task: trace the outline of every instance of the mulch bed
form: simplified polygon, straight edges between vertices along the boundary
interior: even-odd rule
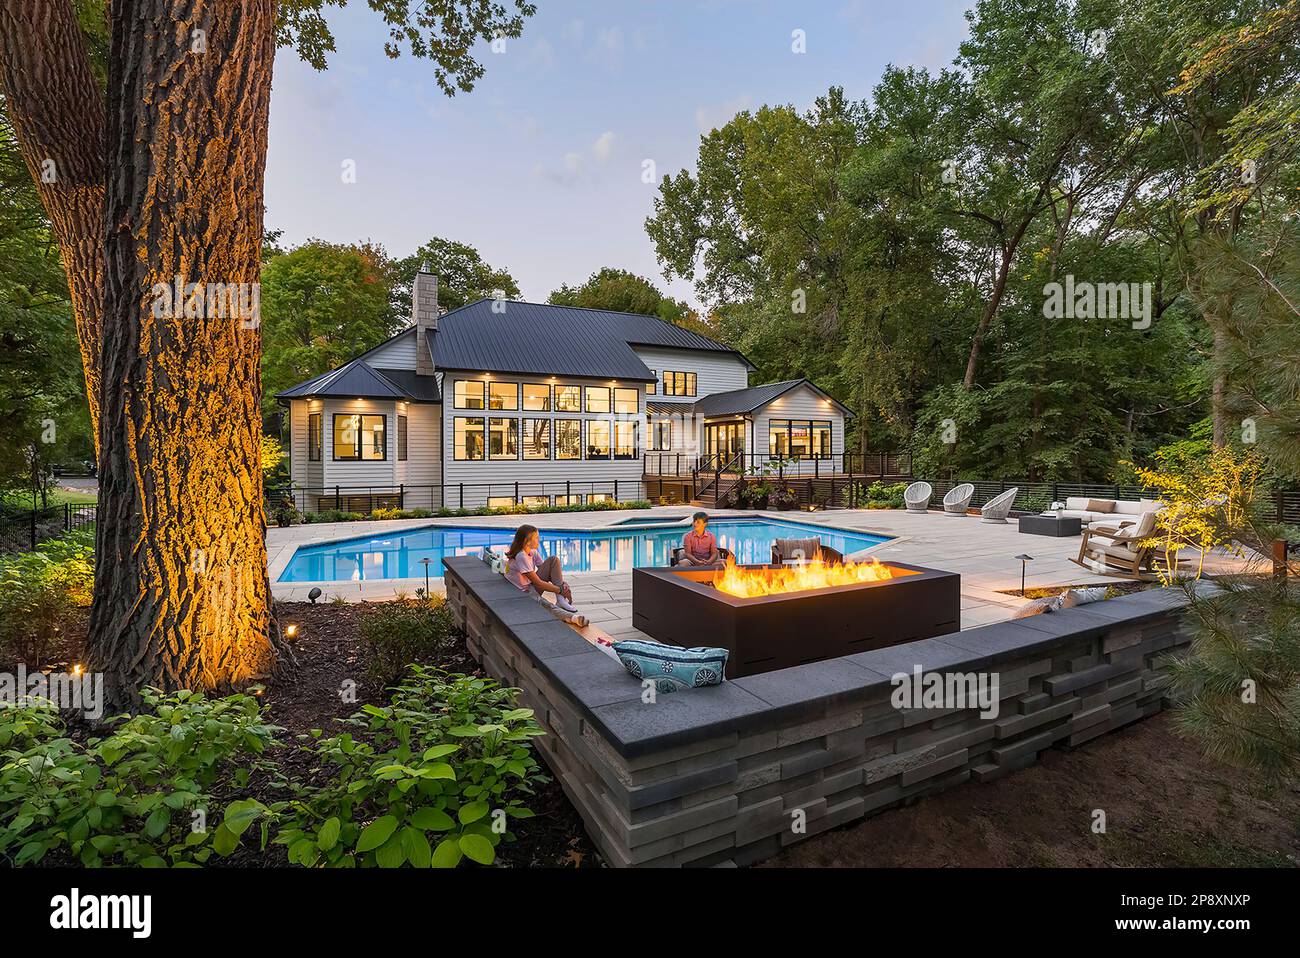
[[[359,623],[375,607],[370,603],[298,603],[276,603],[276,611],[282,626],[294,624],[299,628],[293,642],[297,667],[291,675],[269,682],[261,693],[267,721],[286,729],[278,736],[285,741],[319,727],[329,734],[342,729],[335,721],[356,712],[365,704],[384,704],[383,689],[366,674],[370,656],[360,636]],[[507,867],[591,867],[602,862],[578,815],[554,778],[536,788],[537,795],[528,803],[537,816],[514,824],[517,841],[498,845],[497,865]],[[439,660],[428,663],[454,672],[485,675],[470,656],[460,635]],[[241,850],[223,863],[228,865],[259,867],[285,865],[284,850],[275,845],[265,853]],[[319,773],[308,754],[286,749],[282,768],[304,779]],[[356,702],[344,702],[341,692],[347,682],[355,682]],[[264,798],[256,792],[267,784],[254,778],[251,797]]]

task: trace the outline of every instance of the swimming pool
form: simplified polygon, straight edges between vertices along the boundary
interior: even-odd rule
[[[476,553],[486,545],[503,549],[510,544],[514,528],[423,527],[402,532],[299,547],[277,581],[282,582],[314,582],[424,578],[423,559],[430,559],[429,576],[441,577],[443,557]],[[567,571],[626,571],[636,567],[667,566],[671,549],[680,544],[686,528],[685,524],[671,528],[644,527],[585,531],[541,529],[541,548],[545,555],[559,554]],[[739,563],[768,563],[774,538],[799,538],[817,534],[825,545],[848,555],[887,541],[888,537],[784,520],[738,518],[712,520],[709,526],[722,546],[731,550]]]

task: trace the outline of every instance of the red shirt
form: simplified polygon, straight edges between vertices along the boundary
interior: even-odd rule
[[[693,528],[684,536],[683,545],[689,557],[695,560],[702,561],[711,557],[716,549],[716,540],[713,534],[706,529],[702,534],[697,534]]]

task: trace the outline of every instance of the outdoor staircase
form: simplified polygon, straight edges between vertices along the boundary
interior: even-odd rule
[[[719,502],[727,500],[732,490],[739,481],[739,477],[724,477],[718,482],[709,484],[707,488],[700,490],[696,498],[692,499],[691,505],[701,507],[715,509],[719,507]]]

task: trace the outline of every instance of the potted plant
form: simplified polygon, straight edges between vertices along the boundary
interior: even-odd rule
[[[777,510],[782,511],[788,511],[793,509],[798,503],[798,499],[795,491],[791,488],[787,487],[776,492],[772,498],[772,503]]]
[[[760,509],[765,509],[768,507],[769,499],[773,492],[773,488],[770,483],[763,481],[751,487],[749,491],[748,503],[749,507]]]
[[[297,509],[285,506],[278,509],[275,513],[275,518],[278,526],[282,528],[287,528],[292,526],[298,517]]]

